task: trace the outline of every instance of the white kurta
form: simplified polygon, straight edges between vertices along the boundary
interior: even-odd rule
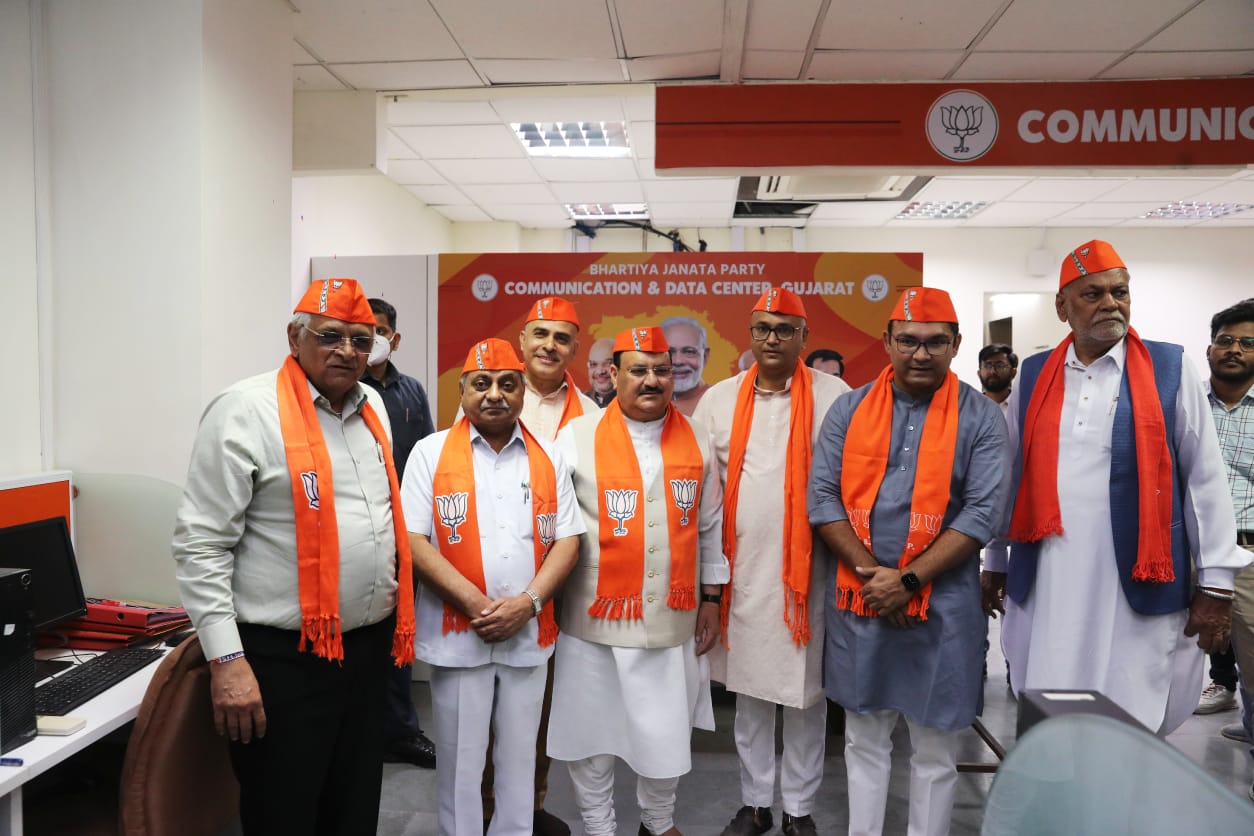
[[[738,547],[731,584],[731,600],[725,648],[722,640],[710,654],[711,676],[732,691],[793,708],[807,708],[824,698],[822,683],[824,628],[823,599],[829,558],[820,538],[814,538],[808,603],[811,638],[807,645],[798,648],[784,619],[782,524],[784,517],[784,483],[791,414],[791,389],[775,392],[755,388],[754,413],[741,476],[736,525]],[[709,388],[694,413],[694,424],[707,426],[722,485],[726,486],[731,431],[738,392],[746,371]],[[812,376],[814,405],[812,443],[816,440],[825,415],[836,398],[851,389],[841,378],[806,370]],[[801,497],[800,513],[804,513],[805,496]]]
[[[1065,365],[1066,394],[1061,412],[1058,466],[1059,502],[1064,533],[1043,540],[1034,588],[1022,606],[1007,598],[1002,641],[1015,691],[1044,688],[1096,690],[1108,697],[1152,731],[1166,734],[1178,727],[1195,709],[1202,684],[1203,656],[1194,639],[1183,636],[1188,611],[1152,616],[1138,614],[1129,607],[1120,585],[1110,521],[1111,436],[1126,348],[1123,341],[1086,368],[1069,347]],[[1186,485],[1182,513],[1200,584],[1231,590],[1235,571],[1248,562],[1248,554],[1235,545],[1232,511],[1224,467],[1205,395],[1193,365],[1184,359],[1176,408],[1175,446],[1181,484]],[[1007,413],[1013,455],[1018,446],[1018,388],[1011,395]]]
[[[547,747],[550,758],[572,761],[608,753],[620,757],[639,775],[651,778],[675,778],[691,770],[690,729],[714,730],[713,708],[710,701],[708,656],[696,657],[692,638],[677,646],[661,648],[628,648],[597,644],[566,634],[559,636],[555,660],[553,699]],[[645,486],[652,483],[663,467],[660,445],[663,420],[646,423],[625,419]],[[700,508],[699,530],[718,536],[721,513],[721,491],[707,480]],[[726,579],[726,561],[716,564],[699,561],[700,583],[722,584]],[[571,468],[581,467],[572,433],[560,433],[556,445]],[[709,557],[711,550],[701,546],[702,557]]]

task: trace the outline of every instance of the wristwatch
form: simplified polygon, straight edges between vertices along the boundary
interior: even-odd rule
[[[543,604],[539,595],[533,590],[527,587],[523,592],[531,599],[534,611],[534,615],[538,616],[541,612],[543,608]]]
[[[901,583],[905,589],[912,593],[916,592],[920,589],[922,585],[916,574],[912,571],[906,571],[901,574]]]

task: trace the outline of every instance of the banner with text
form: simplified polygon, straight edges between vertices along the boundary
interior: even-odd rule
[[[736,374],[749,345],[748,322],[752,306],[767,287],[780,284],[801,295],[807,308],[810,335],[804,353],[827,347],[843,354],[846,380],[855,387],[872,379],[887,363],[880,338],[900,290],[922,284],[922,253],[542,253],[440,254],[438,304],[439,427],[449,427],[459,402],[457,384],[467,352],[476,340],[496,336],[516,345],[531,303],[544,296],[560,296],[575,304],[581,326],[578,351],[569,369],[582,389],[588,389],[587,360],[591,343],[636,325],[656,324],[672,316],[691,317],[705,330],[709,356],[702,377],[709,384]]]

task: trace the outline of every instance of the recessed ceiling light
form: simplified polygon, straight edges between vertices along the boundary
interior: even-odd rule
[[[1147,213],[1141,217],[1149,219],[1194,219],[1201,220],[1221,217],[1250,209],[1253,204],[1223,203],[1200,203],[1193,201],[1175,201]]]
[[[574,220],[641,220],[649,218],[647,204],[639,203],[630,204],[617,203],[613,204],[566,204],[565,207]]]
[[[597,121],[593,122],[543,122],[511,123],[512,128],[530,156],[580,158],[622,158],[630,155],[630,147],[624,122]]]
[[[988,205],[988,201],[923,201],[909,203],[895,218],[905,220],[943,220],[966,219],[972,217]]]

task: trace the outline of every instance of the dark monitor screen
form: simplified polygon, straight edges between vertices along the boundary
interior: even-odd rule
[[[86,612],[86,604],[72,544],[64,516],[0,528],[0,566],[29,569],[31,573],[35,629],[46,629],[62,621],[83,616]]]

